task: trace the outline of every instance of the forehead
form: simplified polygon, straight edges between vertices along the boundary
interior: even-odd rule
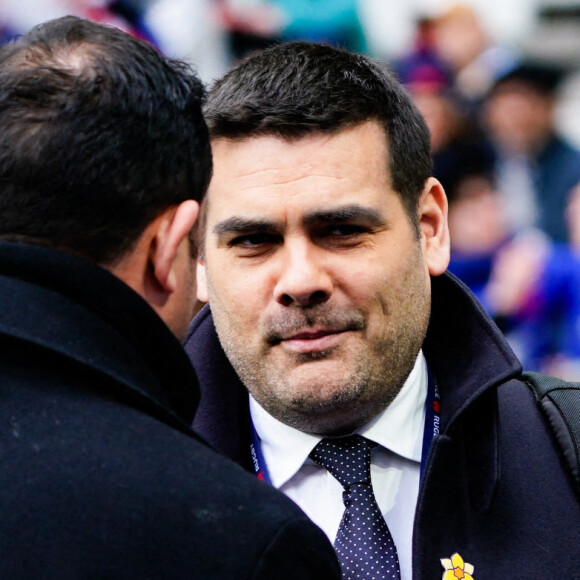
[[[266,210],[270,213],[301,212],[339,205],[366,204],[376,205],[388,198],[387,192],[391,190],[386,135],[377,122],[367,122],[332,134],[312,134],[296,140],[289,140],[273,136],[259,136],[240,140],[218,139],[213,141],[214,172],[208,193],[208,220],[213,221],[233,212],[253,213]]]

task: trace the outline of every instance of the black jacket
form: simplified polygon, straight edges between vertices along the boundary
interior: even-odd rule
[[[179,343],[152,309],[131,289],[103,269],[72,256],[32,246],[0,242],[0,578],[12,580],[41,579],[208,579],[339,578],[339,569],[329,542],[294,504],[213,451],[189,430],[198,397],[196,377]]]
[[[440,560],[457,553],[474,567],[474,580],[580,578],[580,505],[557,447],[528,387],[516,378],[521,374],[520,364],[503,337],[467,288],[449,274],[432,279],[433,304],[430,324],[423,350],[441,394],[441,433],[431,447],[414,523],[413,566],[415,580],[429,580],[442,577],[444,571]],[[194,424],[219,450],[250,470],[249,443],[250,430],[247,394],[219,346],[209,309],[204,309],[193,322],[185,345],[197,371],[201,387],[201,400]]]

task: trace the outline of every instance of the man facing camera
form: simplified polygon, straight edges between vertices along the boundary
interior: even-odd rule
[[[213,169],[207,131],[201,112],[203,92],[200,82],[183,64],[163,58],[154,48],[115,29],[70,17],[42,24],[0,51],[0,356],[2,470],[0,500],[0,576],[7,578],[161,578],[165,579],[300,578],[339,577],[338,565],[329,542],[290,501],[215,453],[189,429],[199,395],[195,375],[179,342],[194,307],[196,246],[193,227]]]
[[[192,323],[186,345],[201,380],[202,400],[194,423],[220,450],[294,499],[334,543],[345,578],[429,579],[434,578],[500,578],[509,570],[522,579],[545,578],[576,570],[580,532],[578,500],[561,457],[528,387],[520,380],[521,366],[502,336],[466,287],[445,272],[450,258],[446,195],[431,173],[429,135],[424,121],[394,76],[363,56],[317,44],[295,43],[269,48],[242,61],[212,87],[205,110],[212,141],[215,171],[206,197],[198,296],[210,304]]]

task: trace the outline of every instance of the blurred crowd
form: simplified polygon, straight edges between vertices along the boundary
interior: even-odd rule
[[[414,97],[431,130],[435,173],[448,193],[452,254],[450,269],[474,291],[509,339],[527,369],[543,371],[570,379],[580,380],[580,151],[557,130],[555,113],[562,84],[573,71],[562,63],[553,60],[533,58],[516,49],[492,45],[475,12],[465,5],[456,4],[436,16],[418,21],[415,48],[393,65]]]
[[[472,5],[450,2],[439,10],[416,14],[413,42],[400,54],[375,54],[396,72],[423,113],[431,131],[435,175],[443,184],[449,197],[452,244],[451,270],[477,294],[505,334],[528,370],[540,370],[572,380],[580,380],[580,151],[557,127],[556,114],[563,86],[577,71],[568,61],[533,57],[519,46],[496,42]],[[44,20],[68,13],[110,23],[152,42],[164,53],[190,60],[206,82],[220,75],[228,65],[251,50],[284,41],[302,39],[332,43],[359,52],[373,53],[360,3],[355,0],[41,0],[0,0],[0,37],[2,42]]]

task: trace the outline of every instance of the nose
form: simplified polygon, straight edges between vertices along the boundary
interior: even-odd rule
[[[307,307],[322,303],[328,300],[331,296],[333,287],[332,280],[323,256],[320,251],[306,244],[297,244],[292,248],[288,243],[281,261],[279,276],[274,289],[276,301],[283,306],[294,306]]]

